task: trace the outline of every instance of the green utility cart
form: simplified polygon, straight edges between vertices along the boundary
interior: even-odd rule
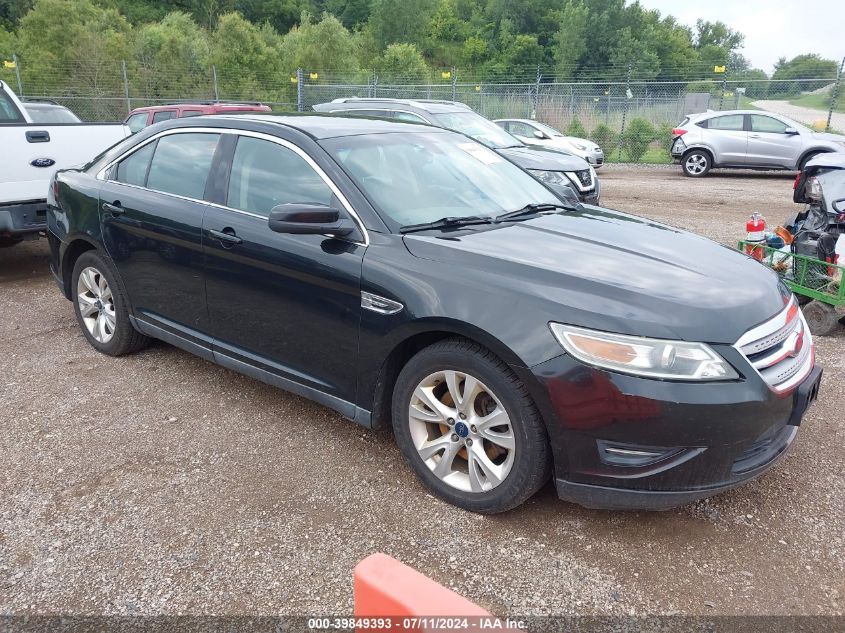
[[[831,335],[839,326],[842,313],[839,309],[845,306],[845,267],[841,264],[833,264],[811,257],[788,252],[752,242],[739,241],[739,250],[749,254],[779,274],[784,281],[797,296],[810,330],[814,335]]]

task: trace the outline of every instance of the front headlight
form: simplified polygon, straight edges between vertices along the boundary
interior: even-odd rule
[[[739,377],[736,371],[707,344],[654,339],[608,333],[556,323],[549,323],[552,333],[567,353],[584,363],[613,371],[650,378],[698,381],[731,380]]]
[[[569,184],[568,180],[563,172],[540,170],[528,170],[530,173],[543,182],[550,185],[563,185],[568,186]]]

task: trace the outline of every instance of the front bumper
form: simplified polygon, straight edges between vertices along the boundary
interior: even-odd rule
[[[548,427],[554,455],[556,485],[560,498],[589,507],[612,509],[668,509],[733,488],[765,472],[784,454],[794,440],[806,407],[816,397],[822,369],[817,367],[789,394],[775,394],[757,374],[733,382],[691,383],[651,380],[594,369],[563,355],[530,369],[540,387],[538,402]]]
[[[30,201],[0,206],[0,236],[25,237],[36,237],[39,232],[46,230],[46,201]]]

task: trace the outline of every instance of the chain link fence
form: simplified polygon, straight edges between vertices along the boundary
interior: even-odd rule
[[[537,68],[532,77],[523,69],[513,73],[519,80],[480,76],[454,69],[412,74],[364,72],[350,73],[303,69],[246,74],[234,66],[228,68],[145,65],[143,61],[94,63],[88,60],[59,67],[16,63],[13,68],[0,68],[0,76],[26,100],[48,100],[68,107],[85,121],[122,121],[132,108],[177,102],[258,101],[271,106],[274,111],[310,111],[315,104],[345,97],[372,97],[461,101],[489,119],[506,118],[536,119],[570,135],[590,138],[604,148],[607,160],[668,162],[671,131],[687,114],[706,111],[761,107],[777,111],[775,102],[787,105],[785,113],[812,127],[835,130],[845,114],[834,114],[834,109],[842,111],[841,71],[835,76],[796,80],[744,79],[726,72],[709,79],[693,78],[688,81],[644,81],[631,78],[630,68],[598,70],[592,76],[612,76],[613,81],[590,79],[566,80]],[[789,110],[789,99],[814,92],[819,95],[817,102],[830,102],[827,109],[797,108],[798,114]]]

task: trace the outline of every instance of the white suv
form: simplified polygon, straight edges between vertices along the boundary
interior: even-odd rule
[[[712,168],[720,167],[791,170],[801,169],[812,156],[826,152],[845,152],[845,136],[816,132],[783,116],[758,110],[736,110],[732,111],[712,111],[688,116],[673,130],[672,157],[680,162],[684,174],[693,177],[705,176]]]

